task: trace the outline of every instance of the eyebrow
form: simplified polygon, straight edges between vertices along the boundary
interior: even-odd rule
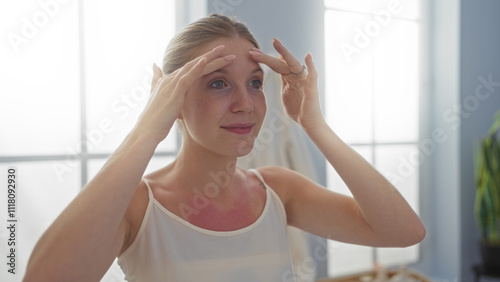
[[[226,69],[222,68],[220,69],[218,69],[212,72],[205,75],[206,76],[211,75],[211,74],[219,72],[220,73],[227,74],[229,73]],[[262,68],[260,66],[256,67],[253,71],[252,70],[250,74],[253,74],[258,72],[262,72],[262,73],[264,72]]]

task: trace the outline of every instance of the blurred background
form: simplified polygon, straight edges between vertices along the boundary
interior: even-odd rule
[[[272,54],[272,37],[279,38],[300,61],[310,51],[320,74],[319,85],[323,113],[337,134],[377,168],[395,185],[421,217],[427,229],[427,236],[423,242],[409,248],[372,248],[345,244],[307,235],[309,254],[297,271],[315,272],[315,279],[340,276],[371,270],[376,266],[397,267],[405,265],[437,281],[473,281],[472,266],[480,261],[478,246],[479,237],[473,213],[475,191],[473,159],[473,147],[487,132],[500,105],[500,2],[492,0],[440,0],[436,1],[394,0],[275,0],[271,1],[257,0],[107,0],[38,0],[12,1],[0,0],[0,184],[0,225],[7,225],[7,169],[13,165],[17,170],[17,274],[9,274],[4,262],[0,268],[0,281],[21,281],[32,248],[45,229],[96,173],[134,125],[149,96],[153,62],[161,65],[164,50],[170,39],[182,26],[211,13],[219,13],[234,17],[247,24],[258,40],[264,52]],[[348,189],[301,130],[295,132],[301,138],[316,180],[329,189],[348,194]],[[173,131],[158,148],[147,170],[152,171],[171,162],[180,148],[180,136]],[[0,227],[0,255],[8,254],[9,230]],[[102,281],[123,281],[123,275],[115,263]],[[269,146],[280,138],[268,138],[260,143]]]

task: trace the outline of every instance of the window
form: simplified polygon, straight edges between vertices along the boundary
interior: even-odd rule
[[[132,128],[149,97],[153,61],[160,65],[164,50],[175,31],[175,0],[131,1],[71,1],[53,0],[39,1],[32,0],[0,3],[0,28],[6,39],[0,42],[0,74],[3,78],[0,108],[0,171],[0,182],[5,183],[8,166],[15,166],[18,172],[17,209],[18,226],[17,235],[17,278],[22,278],[30,254],[36,242],[50,224],[88,181],[92,178]],[[167,139],[161,143],[148,167],[148,172],[163,166],[173,159],[179,148],[178,137],[173,130]],[[102,281],[121,281],[123,276],[115,263]],[[6,223],[7,217],[6,194],[2,194],[0,204],[0,221]],[[7,254],[7,235],[5,227],[0,233],[0,253]],[[13,277],[3,270],[0,274],[0,281],[12,281]]]
[[[326,61],[325,110],[327,121],[341,138],[373,165],[395,185],[409,203],[418,213],[419,201],[419,166],[425,157],[419,147],[419,105],[422,81],[421,69],[422,59],[422,19],[420,1],[400,0],[368,0],[358,1],[336,0],[325,0],[325,55]],[[374,248],[345,244],[329,240],[329,276],[339,276],[373,269],[375,263],[387,266],[394,266],[416,262],[419,257],[418,245],[407,248]],[[329,189],[350,195],[348,188],[328,164],[327,173],[327,185]]]

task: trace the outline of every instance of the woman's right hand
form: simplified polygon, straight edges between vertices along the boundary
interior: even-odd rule
[[[174,123],[180,114],[188,88],[199,78],[229,64],[235,59],[235,55],[230,55],[222,56],[222,51],[225,46],[221,45],[216,47],[212,50],[194,59],[187,63],[182,67],[167,75],[163,75],[161,69],[155,64],[153,67],[153,77],[151,91],[151,96],[134,129],[140,134],[146,134],[160,142],[165,139]]]

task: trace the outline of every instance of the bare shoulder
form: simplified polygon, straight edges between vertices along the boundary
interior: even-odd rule
[[[306,182],[312,182],[307,177],[293,170],[287,168],[276,166],[268,166],[262,167],[256,169],[263,177],[266,182],[271,186],[270,182],[279,185],[284,185],[289,184],[293,186],[296,186],[298,180],[298,184]]]
[[[256,169],[262,176],[264,180],[278,195],[282,201],[285,206],[294,195],[294,194],[298,193],[301,187],[307,187],[316,184],[306,177],[299,173],[290,169],[285,168],[277,166],[268,166],[266,167],[261,167]]]

